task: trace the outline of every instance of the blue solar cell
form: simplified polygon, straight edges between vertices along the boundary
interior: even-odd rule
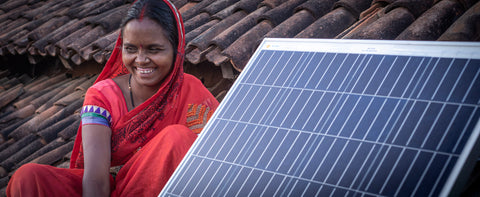
[[[259,48],[177,170],[160,195],[165,196],[437,196],[451,193],[458,194],[464,181],[472,167],[466,164],[477,159],[480,149],[473,149],[474,145],[478,146],[480,110],[480,44],[431,42],[298,40],[294,39],[266,39]]]

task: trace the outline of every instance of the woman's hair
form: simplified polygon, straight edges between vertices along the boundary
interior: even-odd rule
[[[173,46],[174,52],[176,54],[178,43],[178,33],[175,18],[169,6],[162,0],[137,0],[129,9],[126,16],[123,20],[121,26],[121,30],[122,34],[125,27],[128,22],[135,19],[141,20],[145,17],[151,19],[160,25],[164,30],[165,35]]]

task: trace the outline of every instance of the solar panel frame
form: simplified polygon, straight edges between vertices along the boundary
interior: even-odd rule
[[[341,75],[337,72],[331,74],[333,75],[325,75],[329,72],[330,66],[327,66],[326,70],[315,84],[311,83],[316,81],[310,78],[317,75],[312,74],[308,81],[293,81],[290,79],[305,75],[307,67],[297,69],[292,72],[283,73],[283,70],[257,66],[258,67],[251,66],[261,63],[268,66],[270,61],[285,62],[291,62],[292,56],[288,58],[282,56],[278,58],[270,58],[264,63],[260,56],[261,51],[269,50],[278,51],[303,52],[308,51],[341,54],[359,54],[351,59],[344,58],[341,65],[344,65],[345,61],[359,62],[364,66],[355,68],[352,66],[347,72],[349,73],[353,71],[356,74],[360,72],[357,76],[364,76],[362,73],[372,71],[365,68],[377,65],[377,67],[372,74],[375,77],[382,79],[381,85],[383,86],[385,81],[388,77],[385,75],[375,74],[380,72],[391,73],[390,71],[381,71],[380,65],[386,61],[396,62],[397,61],[417,61],[412,59],[404,60],[401,58],[389,59],[384,56],[381,60],[371,59],[378,57],[374,55],[390,55],[399,56],[422,57],[433,57],[426,62],[429,65],[437,66],[439,64],[453,64],[453,59],[449,62],[441,58],[453,58],[480,59],[480,46],[478,43],[458,42],[441,42],[419,41],[389,41],[367,40],[348,40],[296,39],[276,39],[266,38],[261,44],[249,62],[237,81],[244,82],[250,80],[261,80],[262,74],[252,75],[247,75],[247,73],[261,73],[269,68],[270,70],[264,81],[265,83],[278,85],[279,88],[286,84],[295,86],[303,83],[311,87],[317,87],[326,80],[321,80],[327,77],[334,78]],[[300,131],[306,127],[327,127],[338,126],[341,122],[338,118],[339,114],[334,115],[332,114],[327,115],[324,113],[320,119],[327,118],[326,120],[336,120],[328,125],[328,121],[319,122],[313,126],[306,122],[302,125],[298,120],[301,115],[307,116],[309,114],[301,114],[297,116],[295,120],[291,121],[291,119],[287,118],[280,120],[274,116],[273,110],[280,106],[287,106],[283,103],[290,103],[297,105],[302,102],[293,101],[288,99],[303,99],[304,102],[311,102],[311,98],[324,98],[332,95],[322,94],[317,93],[307,90],[281,90],[272,86],[267,91],[265,95],[260,95],[257,93],[263,91],[262,87],[250,87],[247,89],[243,86],[239,87],[239,83],[235,82],[231,89],[224,99],[217,110],[212,117],[211,121],[207,124],[204,130],[192,147],[170,180],[162,191],[159,196],[175,196],[179,194],[170,193],[171,189],[182,184],[177,182],[180,175],[180,171],[191,170],[196,168],[191,166],[199,165],[200,170],[204,165],[206,169],[201,173],[208,174],[215,174],[225,167],[221,165],[223,161],[219,161],[221,164],[212,162],[213,165],[218,165],[217,168],[208,167],[202,162],[192,163],[191,156],[195,151],[201,151],[205,149],[202,143],[208,140],[213,140],[213,144],[225,139],[225,143],[220,147],[210,147],[207,153],[212,154],[212,148],[218,148],[217,152],[213,151],[216,155],[210,155],[206,154],[206,158],[216,158],[220,153],[225,158],[231,155],[232,147],[225,146],[233,143],[233,147],[237,145],[243,149],[252,151],[256,154],[255,150],[262,146],[261,141],[257,141],[256,144],[249,144],[245,142],[254,139],[265,139],[264,136],[250,136],[246,138],[229,138],[230,133],[225,132],[221,133],[213,139],[208,139],[210,130],[215,130],[218,125],[224,128],[231,127],[228,122],[223,125],[213,124],[214,120],[217,121],[220,117],[225,116],[225,112],[231,112],[233,108],[247,99],[254,100],[260,98],[260,104],[265,103],[265,100],[279,97],[284,98],[282,102],[269,103],[265,108],[265,113],[257,113],[261,107],[253,108],[247,107],[246,112],[240,115],[235,111],[230,114],[233,119],[243,121],[250,121],[256,118],[260,121],[253,125],[246,125],[243,127],[251,127],[250,130],[255,131],[262,128],[257,125],[268,122],[277,124],[272,128],[267,128],[278,132],[287,133],[280,142],[281,144],[286,140],[291,140],[292,146],[289,150],[274,150],[273,155],[277,155],[278,151],[285,151],[289,153],[293,146],[298,145],[297,140],[302,138],[304,143],[318,142],[317,138],[314,139],[308,138],[305,135],[300,138],[300,134],[293,138],[287,138],[288,134],[293,135],[281,127],[286,124],[293,126]],[[454,164],[453,169],[448,177],[440,194],[442,196],[458,195],[473,167],[474,163],[478,157],[480,148],[478,136],[480,135],[480,120],[474,118],[473,112],[468,122],[469,125],[475,124],[470,137],[459,157]],[[330,102],[336,102],[332,109],[342,109],[345,116],[339,117],[345,117],[345,121],[350,120],[350,115],[354,112],[346,110],[351,108],[344,108],[344,106],[350,104],[350,99],[356,101],[355,102],[355,110],[359,103],[366,106],[362,109],[372,109],[368,106],[377,106],[371,103],[381,101],[373,98],[368,102],[360,99],[354,100],[356,95],[350,96],[341,96],[333,95],[335,99],[331,99]],[[436,93],[440,87],[439,85],[434,92],[426,91],[422,91],[430,84],[424,83],[422,89],[418,92],[409,92],[410,95],[417,94],[420,98],[431,99],[435,99],[439,97],[450,99],[456,95],[453,91],[446,95],[440,95]],[[326,61],[325,65],[330,65],[336,57],[324,56],[318,59],[310,58],[303,58],[304,53],[297,58],[292,59],[297,61],[290,65],[305,65],[303,64],[311,65],[313,60],[318,61],[315,68],[319,68],[320,63]],[[308,163],[305,159],[301,160],[297,157],[293,160],[288,160],[284,158],[281,160],[274,160],[270,159],[269,162],[265,163],[265,167],[274,165],[278,165],[277,170],[281,168],[286,168],[288,164],[281,164],[290,162],[289,172],[292,170],[294,163],[298,164],[297,160],[301,163]],[[357,87],[359,79],[353,83],[354,85],[351,89],[357,91],[359,95],[374,89],[368,89],[369,85],[376,82],[373,77],[365,81],[365,85]],[[232,182],[231,178],[238,179],[238,177],[246,176],[245,172],[239,169],[235,169],[227,172],[232,173],[229,180],[224,180],[225,176],[220,180],[209,180],[217,183],[225,181]],[[260,178],[256,181],[254,186],[249,193],[253,193],[262,187],[260,179],[267,179],[268,177],[258,175],[259,172],[252,170],[248,174],[256,173]],[[350,80],[356,79],[353,77],[349,79],[345,78],[340,84],[332,84],[332,80],[326,87],[344,87],[348,84],[352,84]],[[397,139],[397,136],[390,137],[388,136],[379,136],[379,138],[391,139],[393,141],[403,140],[408,144],[414,140],[413,135],[408,139]],[[290,192],[297,188],[297,183],[300,185],[308,185],[308,181],[302,180],[296,182],[294,186],[289,186],[294,188],[287,188],[283,190],[292,189]],[[349,146],[354,146],[348,141],[344,142],[335,140],[330,144],[337,143],[346,143],[343,147],[342,152]],[[237,155],[233,161],[244,160],[248,151],[244,151],[242,155]],[[439,109],[432,107],[435,103],[423,107],[433,110],[438,110],[442,111],[446,109],[445,106]],[[400,114],[394,125],[398,122],[406,123],[407,119],[399,119],[404,114],[402,109]],[[291,111],[294,107],[287,109],[280,109],[280,111],[284,110],[285,116],[289,116]],[[279,180],[275,179],[277,176],[272,174],[268,184]],[[196,182],[195,180],[190,180],[186,183],[184,183],[186,188]],[[415,115],[415,112],[410,111],[403,116],[413,118],[411,114]],[[472,78],[473,81],[480,81],[478,72]],[[334,158],[333,165],[336,165],[342,158]],[[341,186],[340,189],[331,188],[332,194],[341,190]],[[404,67],[400,73],[412,72]],[[437,80],[442,81],[447,77],[447,73]],[[474,83],[471,83],[469,87],[465,91],[470,92]],[[356,149],[351,156],[355,157],[357,153],[361,149]],[[348,125],[344,121],[339,132]],[[325,180],[332,175],[332,170],[327,173]],[[397,154],[403,156],[405,151],[397,153],[388,152],[391,154]],[[429,76],[435,76],[431,72],[426,81],[432,83]],[[367,110],[365,110],[360,120],[367,116]],[[206,186],[214,186],[216,183],[209,182]],[[237,188],[239,192],[247,192],[242,190],[243,186]],[[324,163],[327,157],[324,157],[321,165],[329,165]],[[466,66],[460,73],[468,72]],[[404,92],[396,92],[402,96],[408,93]],[[254,155],[259,157],[269,151],[265,151],[258,155]],[[293,91],[297,91],[292,94],[298,96],[294,98],[290,97]],[[387,185],[384,184],[380,189],[383,191]],[[342,172],[341,176],[347,173],[348,169]],[[449,85],[456,87],[458,80],[457,82]],[[412,85],[410,81],[405,87],[409,87]],[[478,108],[479,102],[472,104]],[[308,116],[313,116],[316,112],[311,112]],[[391,176],[394,171],[390,171],[387,176]],[[406,181],[407,177],[401,180],[402,184]],[[377,113],[375,118],[380,117],[381,113]],[[466,101],[466,96],[463,96],[462,102]],[[295,106],[303,109],[307,105],[301,106]],[[436,117],[437,123],[440,119],[440,115]],[[358,122],[354,128],[356,128],[362,123]],[[271,138],[282,136],[274,134]],[[229,188],[227,191],[237,191],[237,190]],[[370,172],[376,174],[379,169]],[[367,187],[373,187],[370,181]],[[380,152],[387,151],[380,147]],[[308,189],[304,189],[302,193],[308,192]],[[422,81],[417,81],[416,84],[422,84]],[[263,114],[262,117],[256,117],[258,114]],[[387,104],[385,100],[381,108]],[[236,124],[233,127],[234,129],[240,125]],[[358,58],[362,55],[367,55],[360,59]],[[391,89],[388,95],[395,91]],[[458,108],[455,114],[458,114],[460,108]],[[301,151],[305,150],[306,146],[303,146]],[[409,172],[414,166],[409,166]],[[313,69],[313,73],[317,72],[317,69]],[[394,82],[396,85],[400,77]],[[430,133],[425,135],[430,135],[433,129],[430,129]],[[268,143],[274,142],[276,140],[270,140]],[[397,110],[399,102],[394,109]],[[257,163],[266,162],[258,160]],[[267,131],[262,134],[267,136]],[[457,150],[457,145],[452,149]],[[365,184],[363,179],[360,184]],[[250,106],[254,104],[252,102],[248,104]],[[189,178],[197,178],[199,177],[193,176]],[[439,144],[437,149],[442,148]],[[316,54],[305,54],[308,56]],[[375,94],[381,89],[379,87]],[[232,174],[239,172],[236,176]],[[223,193],[228,196],[230,193]],[[367,196],[372,194],[364,193]],[[329,109],[333,105],[328,105]],[[351,132],[351,137],[355,134]],[[447,136],[445,134],[441,140]],[[417,158],[419,153],[413,158]],[[384,159],[388,155],[383,155]],[[357,88],[363,88],[361,91]],[[418,108],[409,108],[412,110]],[[247,176],[251,178],[256,176]],[[284,184],[283,181],[278,184]],[[451,121],[450,126],[454,123]],[[396,160],[400,159],[399,155]],[[218,191],[218,187],[214,192]],[[422,116],[417,117],[422,119]],[[420,126],[420,123],[415,126]],[[364,138],[368,137],[365,134]],[[325,138],[322,138],[322,143]],[[370,152],[374,151],[371,148]],[[394,163],[395,166],[399,163]],[[445,172],[445,169],[440,172]],[[314,175],[317,175],[317,170]],[[399,190],[396,191],[398,195]],[[419,74],[416,70],[415,73]],[[424,139],[423,144],[426,142]],[[270,163],[273,161],[275,164]],[[369,126],[375,126],[373,124]],[[338,133],[332,135],[338,135]],[[189,174],[185,172],[183,174]],[[316,104],[318,105],[321,101]],[[451,67],[446,68],[450,69]],[[352,162],[353,160],[348,161]]]

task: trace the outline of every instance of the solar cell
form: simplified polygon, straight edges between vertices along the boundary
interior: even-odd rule
[[[265,39],[235,83],[206,127],[162,191],[160,196],[445,196],[459,193],[479,155],[480,113],[480,44],[455,42],[344,40]]]

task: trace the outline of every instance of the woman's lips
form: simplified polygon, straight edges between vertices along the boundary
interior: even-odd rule
[[[150,68],[141,68],[137,67],[136,69],[138,73],[143,74],[147,74],[151,73],[156,69]]]

